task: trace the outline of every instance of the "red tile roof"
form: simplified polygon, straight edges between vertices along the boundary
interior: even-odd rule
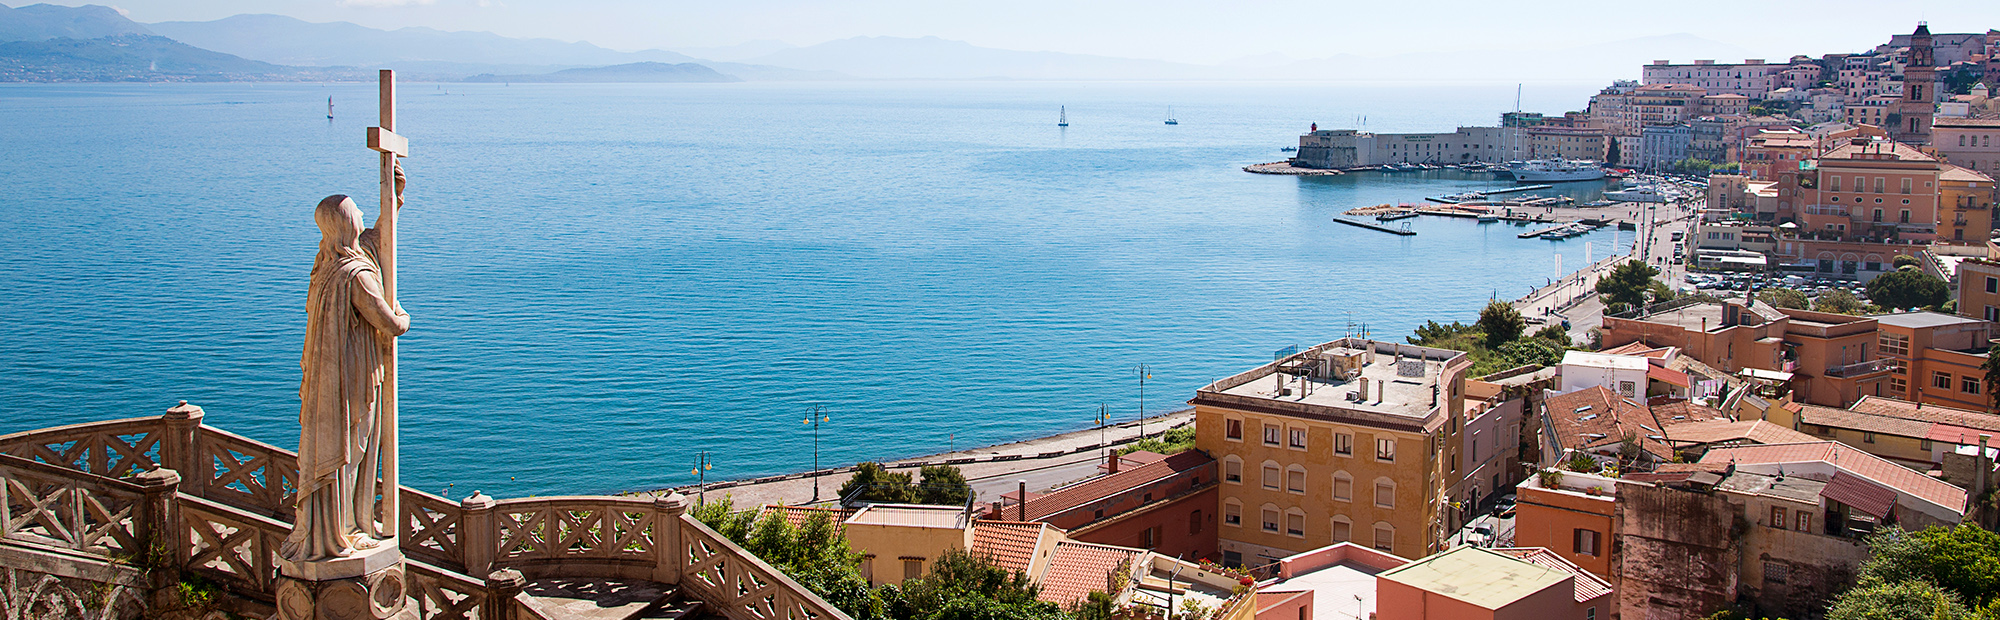
[[[1050,527],[1045,524],[1033,521],[1029,523],[980,520],[974,523],[972,550],[991,559],[998,565],[1010,571],[1032,575],[1031,570],[1035,552],[1042,537]]]
[[[1887,518],[1896,502],[1897,496],[1894,492],[1859,477],[1840,472],[1836,472],[1832,479],[1821,491],[1821,496],[1860,510],[1879,519]]]
[[[1900,491],[1961,513],[1966,509],[1967,494],[1964,489],[1838,442],[1822,441],[1809,443],[1729,446],[1711,449],[1701,458],[1701,463],[1778,464],[1820,462],[1830,463],[1840,470],[1852,473],[1884,487]]]
[[[1797,443],[1821,441],[1815,437],[1761,420],[1742,421],[1708,421],[1671,424],[1666,428],[1669,441],[1676,444],[1711,444],[1739,440],[1746,440],[1760,444]]]
[[[1097,544],[1066,541],[1058,544],[1049,561],[1049,566],[1042,580],[1039,599],[1067,607],[1075,602],[1086,598],[1090,591],[1107,591],[1110,587],[1111,575],[1122,568],[1129,570],[1129,562],[1138,556],[1140,550]]]
[[[1531,547],[1529,548],[1495,548],[1493,551],[1548,568],[1566,571],[1574,574],[1575,601],[1579,603],[1587,603],[1612,593],[1612,588],[1609,583],[1546,548]]]
[[[1688,376],[1684,373],[1662,367],[1649,365],[1647,372],[1648,378],[1660,381],[1683,388],[1692,387]]]
[[[1734,421],[1728,414],[1718,409],[1685,399],[1665,399],[1649,406],[1653,418],[1666,425],[1677,425],[1700,422]]]
[[[1587,449],[1620,444],[1628,436],[1636,438],[1641,448],[1663,461],[1671,459],[1673,453],[1670,447],[1651,437],[1661,434],[1649,410],[1645,406],[1620,398],[1601,385],[1547,398],[1544,402],[1544,409],[1563,447],[1573,449]]]
[[[1172,455],[1140,467],[1102,476],[1039,496],[1032,496],[1027,503],[1027,520],[1034,521],[1125,492],[1215,462],[1208,455],[1191,450]],[[1014,517],[1018,512],[1004,511],[1002,517]]]
[[[1853,411],[1874,415],[1934,422],[1985,430],[1990,433],[2000,433],[2000,416],[1979,412],[1917,403],[1875,396],[1864,396],[1848,409]]]

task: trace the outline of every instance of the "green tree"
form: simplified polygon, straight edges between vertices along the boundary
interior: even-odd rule
[[[905,582],[901,590],[902,603],[909,615],[901,617],[935,620],[1058,620],[1066,617],[1055,603],[1037,600],[1039,589],[1023,573],[1008,571],[987,558],[962,549],[951,549],[934,561],[925,575]]]
[[[1870,537],[1867,542],[1874,555],[1862,565],[1858,581],[1864,586],[1893,584],[1916,581],[1933,584],[1956,595],[1957,599],[1976,607],[1993,602],[2000,593],[2000,534],[1969,524],[1961,524],[1951,527],[1933,527],[1912,533],[1892,527]]]
[[[1526,327],[1525,321],[1517,309],[1507,302],[1495,300],[1490,302],[1481,311],[1476,327],[1485,334],[1485,343],[1487,347],[1497,349],[1502,345],[1518,339]]]
[[[1898,270],[1880,274],[1866,285],[1866,291],[1871,301],[1886,308],[1898,308],[1935,307],[1944,303],[1949,297],[1949,287],[1945,282],[1927,273],[1913,270]]]
[[[1921,580],[1911,580],[1892,583],[1865,584],[1843,593],[1837,597],[1827,612],[1826,620],[1974,620],[1975,615],[1965,607],[1953,593]]]
[[[1613,164],[1617,164],[1621,163],[1621,155],[1617,139],[1614,136],[1607,138],[1607,148],[1606,163]]]
[[[1495,355],[1505,362],[1501,370],[1527,365],[1553,366],[1561,362],[1564,349],[1546,340],[1535,338],[1528,338],[1507,343],[1494,350]]]
[[[890,472],[878,463],[864,462],[857,465],[855,474],[839,488],[839,496],[844,499],[885,503],[917,503],[917,492],[909,474]],[[858,490],[860,494],[850,496]]]
[[[1853,294],[1845,289],[1831,289],[1822,293],[1813,301],[1812,310],[1820,312],[1854,315],[1859,315],[1867,309]]]
[[[1428,346],[1433,346],[1455,338],[1461,335],[1475,331],[1474,327],[1465,325],[1455,321],[1449,324],[1441,324],[1435,321],[1427,321],[1425,325],[1417,327],[1414,331],[1414,335],[1406,338],[1409,344]]]
[[[1778,308],[1799,309],[1803,310],[1810,308],[1810,301],[1805,294],[1797,290],[1788,288],[1770,288],[1758,292],[1757,299],[1765,303]]]
[[[972,496],[971,486],[962,473],[956,466],[944,464],[925,466],[921,468],[922,483],[918,490],[918,503],[963,506]]]
[[[1559,325],[1551,324],[1545,326],[1533,334],[1533,338],[1544,340],[1565,348],[1574,346],[1574,342],[1568,332]]]
[[[1658,270],[1640,261],[1632,260],[1619,265],[1597,283],[1596,291],[1605,297],[1606,306],[1618,305],[1629,308],[1645,303],[1644,294],[1653,284],[1653,278],[1659,274]]]
[[[1908,268],[1915,268],[1920,266],[1920,262],[1912,256],[1898,254],[1892,260],[1892,264],[1896,269],[1900,270]]]
[[[1170,429],[1158,436],[1145,438],[1127,445],[1117,452],[1121,454],[1144,450],[1161,454],[1174,454],[1195,448],[1195,428],[1190,425]]]
[[[1995,344],[1990,348],[1987,360],[1982,363],[1982,368],[1985,372],[1985,378],[1986,390],[1989,397],[1988,402],[1989,414],[2000,409],[2000,344]]]

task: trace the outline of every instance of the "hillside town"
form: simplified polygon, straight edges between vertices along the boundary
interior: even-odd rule
[[[1105,426],[1018,451],[984,450],[633,495],[455,499],[396,485],[392,431],[378,499],[372,469],[342,519],[381,520],[389,536],[306,537],[313,450],[271,446],[203,424],[204,410],[184,401],[160,415],[0,435],[0,563],[67,597],[0,600],[9,617],[537,618],[1331,620],[1335,619],[1990,618],[2000,614],[2000,502],[2000,346],[2000,243],[1994,240],[2000,170],[2000,31],[1944,35],[1920,26],[1865,52],[1738,63],[1658,61],[1593,96],[1583,112],[1505,114],[1500,126],[1415,135],[1318,128],[1301,137],[1295,166],[1332,170],[1563,159],[1676,178],[1705,192],[1671,203],[1682,218],[1649,222],[1633,255],[1594,266],[1582,296],[1550,307],[1494,301],[1470,324],[1438,316],[1407,339],[1338,331],[1171,399],[1192,408],[1103,440]],[[381,156],[388,213],[401,205],[407,141],[384,125],[368,137]],[[298,545],[328,545],[326,554],[298,556]]]

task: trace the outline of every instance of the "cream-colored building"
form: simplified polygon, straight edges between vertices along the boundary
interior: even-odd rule
[[[1305,551],[1348,540],[1405,557],[1421,557],[1440,550],[1448,532],[1455,528],[1449,493],[1469,464],[1460,462],[1460,432],[1464,426],[1465,374],[1472,362],[1463,352],[1356,338],[1348,338],[1281,355],[1278,360],[1199,389],[1194,399],[1198,447],[1216,458],[1222,466],[1220,547],[1225,564],[1259,566]]]

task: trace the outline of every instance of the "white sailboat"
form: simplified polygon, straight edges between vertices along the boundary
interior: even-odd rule
[[[1067,128],[1069,124],[1066,119],[1066,107],[1059,106],[1059,119],[1058,126]]]
[[[333,118],[333,100],[330,95],[327,102],[327,119],[332,120]]]
[[[1164,124],[1169,125],[1178,125],[1178,122],[1173,113],[1172,107],[1169,106],[1168,114]]]

